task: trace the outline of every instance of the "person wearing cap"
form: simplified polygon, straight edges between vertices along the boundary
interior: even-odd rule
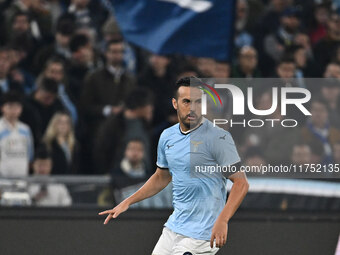
[[[29,169],[29,162],[32,160],[34,151],[33,146],[33,140],[30,128],[19,120],[22,110],[22,101],[20,96],[14,92],[9,92],[3,96],[1,110],[3,115],[0,121],[0,177],[14,177],[27,176]]]

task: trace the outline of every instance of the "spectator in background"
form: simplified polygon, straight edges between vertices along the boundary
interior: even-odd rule
[[[54,42],[46,46],[41,48],[37,53],[33,60],[34,70],[37,75],[40,71],[41,72],[46,63],[49,58],[57,56],[62,59],[67,63],[66,61],[70,59],[71,53],[69,47],[70,41],[74,33],[75,27],[74,22],[70,16],[64,15],[58,21],[54,38]]]
[[[68,8],[68,12],[74,15],[76,20],[76,25],[79,27],[85,27],[89,29],[94,29],[93,24],[94,26],[92,19],[93,19],[90,14],[90,11],[88,7],[90,0],[71,0],[71,3]]]
[[[174,82],[173,72],[170,67],[171,62],[170,58],[166,56],[162,56],[151,54],[149,58],[149,63],[146,69],[138,78],[138,83],[139,85],[152,91],[157,98],[157,101],[155,101],[155,111],[154,115],[153,124],[156,125],[162,124],[167,117],[169,112],[172,107],[170,101],[173,89],[173,80]]]
[[[14,15],[11,25],[11,29],[9,31],[10,34],[9,39],[9,45],[16,50],[20,51],[20,58],[18,62],[21,68],[25,69],[27,71],[33,71],[33,67],[31,62],[37,51],[39,47],[41,42],[36,38],[32,34],[30,26],[30,18],[28,14],[24,12],[19,12]]]
[[[297,165],[311,164],[312,158],[312,152],[310,147],[309,146],[309,145],[302,143],[297,143],[299,144],[295,144],[292,149],[291,159],[291,163]]]
[[[142,140],[138,139],[131,139],[131,140],[127,142],[126,147],[124,153],[124,157],[120,162],[119,166],[111,172],[111,173],[113,177],[114,178],[118,176],[123,176],[131,178],[145,178],[147,173],[147,169],[145,168],[144,149],[144,144]]]
[[[9,49],[9,53],[11,66],[9,75],[11,80],[17,84],[21,88],[21,92],[27,95],[33,92],[36,86],[35,82],[35,78],[26,66],[29,60],[29,56],[27,56],[27,49],[22,45],[26,42],[21,42],[20,38],[16,38],[18,39],[10,45]]]
[[[31,31],[31,35],[37,40],[41,40],[46,38],[50,34],[52,22],[50,13],[45,7],[43,1],[31,0],[15,0],[7,10],[6,13],[8,23],[19,13],[26,13],[30,17],[28,26]]]
[[[68,8],[68,13],[74,15],[78,29],[87,30],[91,35],[92,33],[95,39],[101,35],[96,33],[99,33],[102,25],[108,17],[108,11],[103,8],[101,4],[97,1],[83,0],[71,0],[71,3]]]
[[[340,80],[340,64],[332,62],[327,65],[323,75],[324,78],[335,78],[339,80]]]
[[[4,94],[10,91],[17,91],[18,93],[22,93],[23,91],[22,87],[17,83],[12,80],[9,75],[11,64],[10,59],[9,50],[5,48],[0,48],[0,95]]]
[[[210,58],[198,58],[197,61],[196,65],[198,70],[202,75],[202,78],[209,78],[214,77],[215,67],[215,63],[216,63],[214,59]]]
[[[55,57],[48,60],[43,71],[37,79],[37,86],[40,86],[44,78],[51,79],[58,83],[58,96],[63,106],[70,114],[72,118],[73,123],[76,124],[78,120],[78,112],[73,100],[70,95],[69,88],[68,88],[65,75],[64,64],[63,60],[57,57]]]
[[[191,76],[197,77],[201,77],[201,75],[198,70],[194,65],[192,65],[189,63],[184,62],[179,68],[178,73],[176,79],[177,80],[178,80],[184,77],[193,77]]]
[[[264,41],[264,48],[266,52],[277,64],[282,56],[286,47],[293,44],[295,37],[298,33],[300,26],[300,20],[299,15],[300,15],[299,11],[295,8],[288,8],[281,14],[280,21],[280,26],[276,32],[267,36]]]
[[[121,33],[118,25],[116,21],[112,15],[105,23],[102,28],[103,38],[98,44],[98,48],[102,54],[106,53],[107,46],[109,42],[117,40],[123,40],[123,37]],[[124,49],[123,58],[124,66],[125,70],[129,72],[129,73],[136,74],[137,62],[135,48],[131,47],[130,44],[125,41],[124,42]]]
[[[33,158],[33,141],[30,128],[25,124],[19,121],[22,110],[22,100],[20,96],[12,91],[3,96],[2,101],[2,106],[1,108],[3,116],[0,120],[0,176],[5,177],[14,177],[27,176],[29,169],[29,163]]]
[[[1,33],[0,42],[0,47],[6,44],[7,39],[8,41],[7,28],[6,19],[6,15],[5,15],[7,10],[11,3],[11,2],[7,0],[8,1],[0,1],[0,35]]]
[[[51,174],[76,174],[78,171],[79,149],[75,136],[70,116],[65,113],[56,113],[50,121],[43,138],[43,141],[51,155],[53,165]]]
[[[327,24],[327,35],[323,38],[315,45],[314,50],[315,59],[320,66],[323,72],[324,69],[325,70],[327,64],[332,60],[334,55],[336,55],[336,50],[340,45],[340,16],[336,13],[335,12],[331,14]]]
[[[253,40],[254,40],[251,34],[247,31],[248,19],[249,10],[248,1],[246,0],[238,0],[236,4],[236,10],[235,31],[235,37],[234,42],[235,46],[239,49],[245,46],[249,46],[253,45]]]
[[[250,46],[245,46],[240,49],[237,64],[233,67],[232,72],[232,77],[235,78],[256,78],[261,77],[260,72],[257,68],[258,61],[258,57],[256,49]]]
[[[98,43],[98,48],[99,48],[101,53],[105,54],[107,49],[107,44],[111,41],[115,40],[122,39],[122,35],[120,31],[119,27],[116,20],[112,15],[103,25],[102,28],[102,32],[103,36],[102,40]]]
[[[213,77],[216,78],[223,78],[225,79],[230,78],[231,72],[231,67],[229,63],[225,61],[215,61],[214,66],[213,73]]]
[[[270,33],[274,33],[278,28],[280,25],[280,17],[283,11],[292,5],[293,0],[270,0],[269,7],[268,7],[259,23],[258,27],[261,32],[261,35],[265,35]]]
[[[45,183],[41,184],[33,183],[28,187],[28,193],[29,193],[34,205],[39,206],[70,206],[72,203],[72,199],[65,185],[56,183]],[[50,176],[53,164],[50,156],[46,150],[40,149],[37,154],[33,163],[33,168],[34,176],[41,180],[45,177]]]
[[[314,45],[320,40],[324,38],[327,34],[327,24],[329,20],[330,12],[330,4],[328,3],[318,3],[320,4],[315,4],[313,14],[313,19],[311,23],[311,27],[308,29],[310,30],[309,35],[312,45]]]
[[[106,66],[98,69],[91,73],[86,79],[84,88],[81,97],[81,102],[82,108],[86,122],[90,127],[90,133],[96,133],[99,126],[108,116],[117,114],[121,112],[123,108],[123,104],[127,96],[132,90],[135,85],[135,80],[133,76],[125,70],[123,63],[124,43],[120,38],[119,40],[114,40],[108,43],[106,53]]]
[[[281,81],[280,86],[290,87],[292,86],[296,86],[296,84],[294,84],[294,80],[296,72],[296,65],[294,59],[288,56],[283,56],[283,57],[277,65],[276,68],[276,73],[275,77],[279,78]]]
[[[49,122],[55,113],[64,110],[64,108],[58,98],[58,85],[55,80],[44,78],[37,89],[28,99],[25,104],[22,116],[22,121],[28,124],[31,128],[37,145],[39,144]]]
[[[145,168],[150,171],[151,163],[150,156],[151,148],[151,140],[150,136],[149,125],[152,120],[153,114],[153,105],[152,98],[149,92],[141,87],[131,92],[127,98],[125,103],[125,107],[122,113],[110,116],[103,124],[100,128],[97,135],[93,152],[97,171],[96,174],[100,174],[107,173],[114,169],[118,168],[122,159],[124,156],[124,152],[126,145],[132,138],[135,139],[137,138],[144,142],[145,162]]]
[[[327,80],[323,80],[323,82],[321,85],[321,95],[327,104],[330,124],[335,127],[340,129],[340,80],[330,79],[325,79]]]
[[[50,0],[44,3],[46,8],[49,12],[51,17],[52,23],[52,30],[55,31],[59,18],[60,17],[61,17],[64,11],[64,5],[63,1],[57,0]]]
[[[310,39],[306,33],[300,32],[294,38],[294,44],[301,46],[305,49],[308,57],[311,58],[313,57],[313,53],[312,46],[310,40]]]
[[[318,66],[312,57],[309,56],[307,51],[306,48],[301,45],[294,44],[288,47],[287,47],[285,51],[285,55],[289,56],[294,59],[296,66],[295,78],[303,78],[320,77],[321,73]]]
[[[267,164],[262,151],[260,147],[254,146],[250,147],[249,147],[246,152],[244,158],[244,165],[247,166],[262,166]]]
[[[303,141],[309,144],[312,143],[316,144],[324,149],[324,158],[322,159],[322,163],[332,163],[332,145],[340,141],[340,130],[331,125],[329,121],[329,115],[327,107],[327,103],[321,98],[316,98],[311,101],[310,108],[311,115],[306,124],[301,130],[301,134]]]
[[[74,98],[76,105],[78,105],[80,99],[81,91],[83,90],[84,82],[86,76],[90,70],[94,68],[95,63],[94,62],[94,51],[91,44],[90,40],[87,36],[82,34],[78,34],[73,37],[70,42],[70,47],[71,55],[70,64],[66,72],[66,76],[68,77],[69,83],[69,88],[72,98]]]

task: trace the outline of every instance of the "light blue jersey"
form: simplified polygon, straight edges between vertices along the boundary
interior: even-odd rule
[[[163,131],[158,144],[157,166],[166,170],[169,169],[172,176],[173,190],[173,204],[174,210],[165,225],[174,232],[193,238],[201,240],[210,240],[212,228],[218,216],[221,212],[226,202],[226,178],[220,174],[217,178],[209,173],[205,173],[197,175],[193,172],[196,166],[216,166],[216,164],[223,166],[232,165],[240,161],[234,142],[229,132],[217,127],[213,127],[213,124],[204,118],[199,127],[187,133],[181,133],[179,123]]]

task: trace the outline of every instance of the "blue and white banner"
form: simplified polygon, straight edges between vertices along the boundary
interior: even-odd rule
[[[113,4],[115,15],[125,39],[130,42],[157,54],[174,54],[176,53],[200,57],[209,57],[220,60],[229,60],[231,56],[235,8],[235,0],[102,0],[105,2],[109,1]]]

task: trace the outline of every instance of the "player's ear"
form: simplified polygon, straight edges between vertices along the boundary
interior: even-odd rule
[[[172,98],[172,104],[175,110],[177,110],[177,100],[174,98]]]

